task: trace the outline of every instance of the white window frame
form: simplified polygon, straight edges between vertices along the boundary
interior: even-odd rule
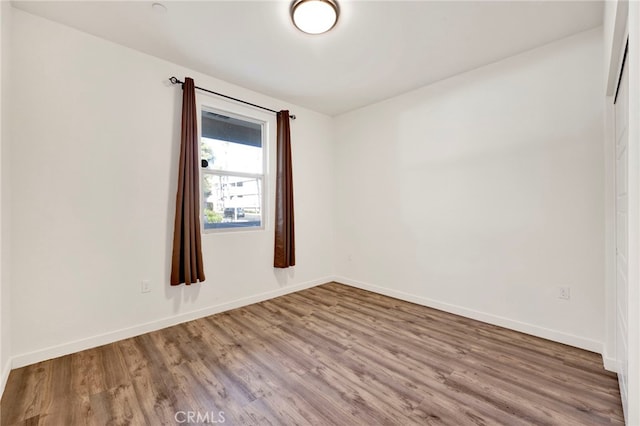
[[[268,217],[267,202],[269,193],[269,175],[268,171],[269,147],[269,119],[261,113],[255,113],[247,108],[239,106],[218,106],[217,102],[201,101],[198,104],[198,163],[200,174],[200,188],[199,193],[201,230],[203,234],[250,232],[256,232],[265,231]],[[202,121],[202,111],[210,112],[261,125],[262,155],[262,174],[206,169],[201,167]],[[260,226],[248,226],[213,228],[205,229],[204,213],[206,202],[203,196],[204,180],[206,175],[221,176],[231,176],[253,178],[259,178],[261,182],[260,205],[261,219]]]

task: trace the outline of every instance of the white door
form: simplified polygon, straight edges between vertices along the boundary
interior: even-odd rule
[[[618,376],[623,404],[626,413],[627,409],[626,405],[628,385],[628,326],[627,322],[628,314],[628,173],[628,131],[629,109],[628,90],[629,92],[628,61],[624,61],[615,106],[616,178],[615,186],[616,204],[615,208],[616,214],[616,356],[618,363]]]

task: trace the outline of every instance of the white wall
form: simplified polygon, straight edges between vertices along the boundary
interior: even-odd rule
[[[596,29],[440,82],[336,118],[335,186],[337,269],[341,281],[600,352],[604,333],[604,254],[602,29]],[[571,301],[557,298],[558,286],[571,287]]]
[[[13,136],[11,140],[12,222],[12,310],[14,367],[99,344],[330,280],[333,274],[332,253],[332,184],[329,164],[331,160],[332,123],[329,117],[273,99],[14,9],[11,65],[18,71],[12,78],[12,108]],[[276,109],[289,108],[299,117],[292,124],[297,235],[297,267],[288,271],[273,270],[273,214],[269,219],[266,231],[203,235],[206,279],[205,284],[170,288],[168,281],[175,197],[181,97],[180,86],[168,87],[169,76],[192,76],[198,85]],[[146,295],[140,292],[141,279],[151,279],[153,290]],[[238,109],[235,104],[211,98],[211,103]]]
[[[11,23],[11,7],[9,2],[0,2],[0,396],[3,391],[8,377],[11,365],[11,358],[10,300],[9,257],[8,243],[9,239],[8,225],[9,213],[8,169],[9,113],[9,46]]]

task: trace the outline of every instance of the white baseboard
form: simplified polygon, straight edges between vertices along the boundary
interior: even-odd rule
[[[211,315],[284,295],[333,281],[425,306],[495,325],[598,353],[602,353],[603,347],[601,342],[522,322],[411,294],[354,280],[344,277],[334,277],[327,277],[273,290],[233,301],[153,321],[83,339],[73,341],[31,352],[14,356],[2,371],[1,383],[3,390],[11,368],[17,368],[99,346]],[[610,371],[615,371],[615,360],[603,356],[604,368]]]
[[[35,363],[122,340],[207,316],[256,303],[333,281],[333,276],[289,286],[239,299],[229,302],[149,322],[87,338],[77,340],[31,352],[17,355],[12,358],[11,367],[18,368]]]
[[[12,365],[12,361],[13,360],[9,359],[2,368],[0,379],[0,397],[3,395],[9,375],[11,370]]]
[[[609,357],[604,354],[602,355],[603,359],[603,365],[605,369],[606,370],[612,372],[617,373],[618,371],[617,361],[614,359]]]
[[[335,277],[334,281],[347,285],[418,304],[487,323],[503,327],[535,336],[576,347],[601,354],[603,349],[603,344],[597,341],[570,334],[499,316],[474,310],[459,306],[379,286],[357,281],[344,277]]]
[[[603,357],[603,365],[605,369],[606,370],[611,372],[618,373],[618,365],[617,360],[613,357],[611,355],[607,349],[606,345],[603,344],[602,359]]]

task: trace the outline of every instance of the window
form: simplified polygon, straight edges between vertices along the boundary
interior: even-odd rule
[[[201,120],[201,156],[202,220],[205,230],[230,229],[263,228],[264,158],[263,147],[264,123],[208,110],[202,109]]]

